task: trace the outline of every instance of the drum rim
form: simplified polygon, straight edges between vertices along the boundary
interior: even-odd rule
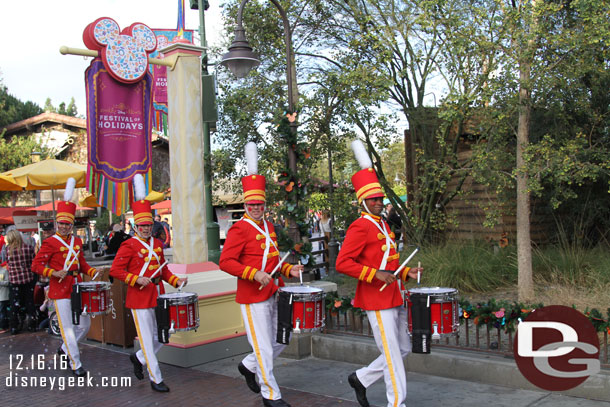
[[[197,293],[187,292],[172,292],[170,293],[159,294],[157,298],[166,299],[179,299],[177,298],[184,299],[194,297],[198,299],[198,295]]]
[[[459,291],[457,289],[448,287],[440,287],[436,286],[438,287],[417,287],[409,289],[407,291],[410,295],[411,293],[422,294],[432,295],[439,294],[451,294],[456,293]],[[420,291],[423,290],[435,290],[437,291],[426,292]]]
[[[308,286],[282,286],[284,287],[279,287],[279,291],[281,292],[285,292],[293,294],[311,294],[324,293],[324,290],[320,288],[316,287]],[[299,289],[309,289],[312,291],[299,291]],[[297,289],[293,291],[291,289]]]
[[[80,287],[80,292],[88,292],[107,291],[111,289],[111,285],[109,282],[101,281],[89,281],[85,282],[78,282],[74,284]]]

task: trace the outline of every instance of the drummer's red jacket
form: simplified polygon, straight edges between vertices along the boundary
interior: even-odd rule
[[[53,271],[64,270],[64,264],[68,254],[68,249],[59,241],[55,237],[50,237],[44,240],[39,250],[32,263],[32,271],[42,276],[50,278],[49,289],[48,295],[50,299],[69,299],[72,291],[72,286],[76,281],[71,272],[76,270],[80,273],[85,273],[91,277],[95,276],[96,270],[87,264],[82,251],[82,240],[75,235],[73,248],[78,255],[78,259],[70,266],[68,275],[66,275],[60,283],[59,278],[52,276]],[[69,245],[71,240],[71,236],[66,237],[56,234],[58,236]],[[82,277],[78,280],[82,281]]]
[[[228,231],[226,240],[222,250],[219,263],[220,269],[238,278],[236,302],[244,304],[256,303],[265,301],[277,291],[278,287],[273,281],[259,291],[260,284],[254,280],[255,273],[261,268],[265,245],[265,236],[243,219],[234,224]],[[279,253],[273,244],[269,249],[267,262],[264,272],[271,273],[279,261]],[[279,287],[284,285],[279,273],[288,277],[293,266],[284,262],[274,277],[279,277]],[[254,222],[264,231],[264,221],[267,225],[269,234],[277,246],[277,236],[273,225],[265,220]],[[243,217],[252,220],[247,214]]]
[[[141,286],[136,282],[145,263],[150,258],[150,262],[143,274],[144,277],[151,277],[156,271],[165,261],[163,250],[163,244],[159,239],[154,239],[153,250],[159,258],[160,263],[149,252],[142,244],[139,237],[135,236],[122,243],[111,266],[110,275],[125,282],[128,286],[125,305],[127,308],[136,309],[155,308],[157,304],[158,293],[156,284],[149,284],[140,290]],[[179,278],[172,273],[166,265],[154,278],[158,277],[175,287]],[[163,284],[159,281],[159,290],[162,295],[164,293]]]
[[[404,304],[398,281],[393,283],[380,292],[383,282],[374,277],[381,262],[386,248],[386,239],[383,233],[376,227],[374,223],[363,217],[368,214],[363,212],[361,217],[350,225],[336,261],[336,271],[359,279],[354,300],[354,306],[367,310],[378,310],[392,308]],[[385,270],[395,271],[399,265],[399,255],[396,250],[396,246],[394,242],[389,249],[390,250]],[[385,225],[386,230],[390,231],[390,227],[382,218],[368,213],[371,218],[377,222],[379,226]],[[410,267],[405,267],[398,276],[404,280],[408,279],[407,273]],[[394,233],[390,232],[390,237],[394,239]]]

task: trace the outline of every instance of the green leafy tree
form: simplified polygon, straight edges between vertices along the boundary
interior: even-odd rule
[[[0,172],[4,172],[30,164],[31,164],[31,154],[34,150],[42,152],[41,159],[45,159],[48,155],[47,149],[37,143],[34,137],[13,136],[8,138],[0,137]],[[12,199],[14,203],[15,194],[8,192],[2,192],[0,195],[0,202],[5,204]]]
[[[2,82],[2,78],[0,76],[0,129],[7,125],[23,120],[41,113],[42,109],[37,105],[30,101],[25,102],[25,103],[8,93],[8,90]]]

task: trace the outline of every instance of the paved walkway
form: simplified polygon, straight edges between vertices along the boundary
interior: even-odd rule
[[[53,365],[60,340],[44,332],[14,335],[0,334],[0,406],[7,407],[29,405],[68,406],[191,406],[212,407],[221,406],[258,407],[262,405],[260,396],[250,392],[242,379],[199,370],[162,365],[164,380],[172,391],[164,394],[152,391],[147,378],[139,382],[132,374],[132,366],[125,352],[88,344],[80,344],[82,365],[92,374],[88,385],[68,387],[74,377],[70,371],[61,370]],[[311,392],[282,388],[282,394],[293,406],[332,407],[337,406],[358,407],[356,402],[329,397]],[[46,380],[45,386],[37,385],[22,386],[22,380],[33,381]],[[103,387],[103,383],[115,381],[119,387]],[[120,386],[121,380],[126,380],[125,386]],[[24,360],[17,366],[22,355]],[[32,369],[32,355],[34,361]],[[54,387],[51,391],[51,382]]]
[[[14,335],[0,333],[0,407],[30,405],[67,406],[147,406],[258,407],[262,405],[260,396],[249,391],[236,368],[243,355],[208,363],[194,368],[183,368],[162,364],[161,368],[166,382],[171,389],[170,393],[162,394],[152,391],[147,378],[139,382],[132,374],[132,366],[127,356],[131,350],[89,341],[80,345],[84,366],[91,374],[89,385],[69,386],[74,377],[70,371],[61,370],[53,365],[60,339],[43,332]],[[610,407],[610,403],[560,395],[541,391],[523,390],[408,372],[408,389],[407,406],[428,407],[446,406],[567,407]],[[275,374],[281,387],[283,398],[294,407],[358,407],[353,393],[346,381],[346,376],[360,366],[349,363],[310,358],[299,360],[277,358]],[[386,407],[384,381],[379,381],[366,390],[372,406]],[[44,386],[31,384],[35,380],[47,380]],[[113,387],[102,387],[105,382],[116,385]],[[31,385],[23,385],[23,380]]]

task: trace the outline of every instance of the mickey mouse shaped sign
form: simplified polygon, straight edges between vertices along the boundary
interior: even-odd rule
[[[133,83],[139,81],[144,76],[148,69],[148,55],[156,49],[157,41],[153,31],[143,23],[134,23],[122,31],[119,30],[119,26],[112,18],[102,17],[89,24],[83,32],[83,40],[87,48],[100,51],[104,66],[113,78],[124,83]]]

